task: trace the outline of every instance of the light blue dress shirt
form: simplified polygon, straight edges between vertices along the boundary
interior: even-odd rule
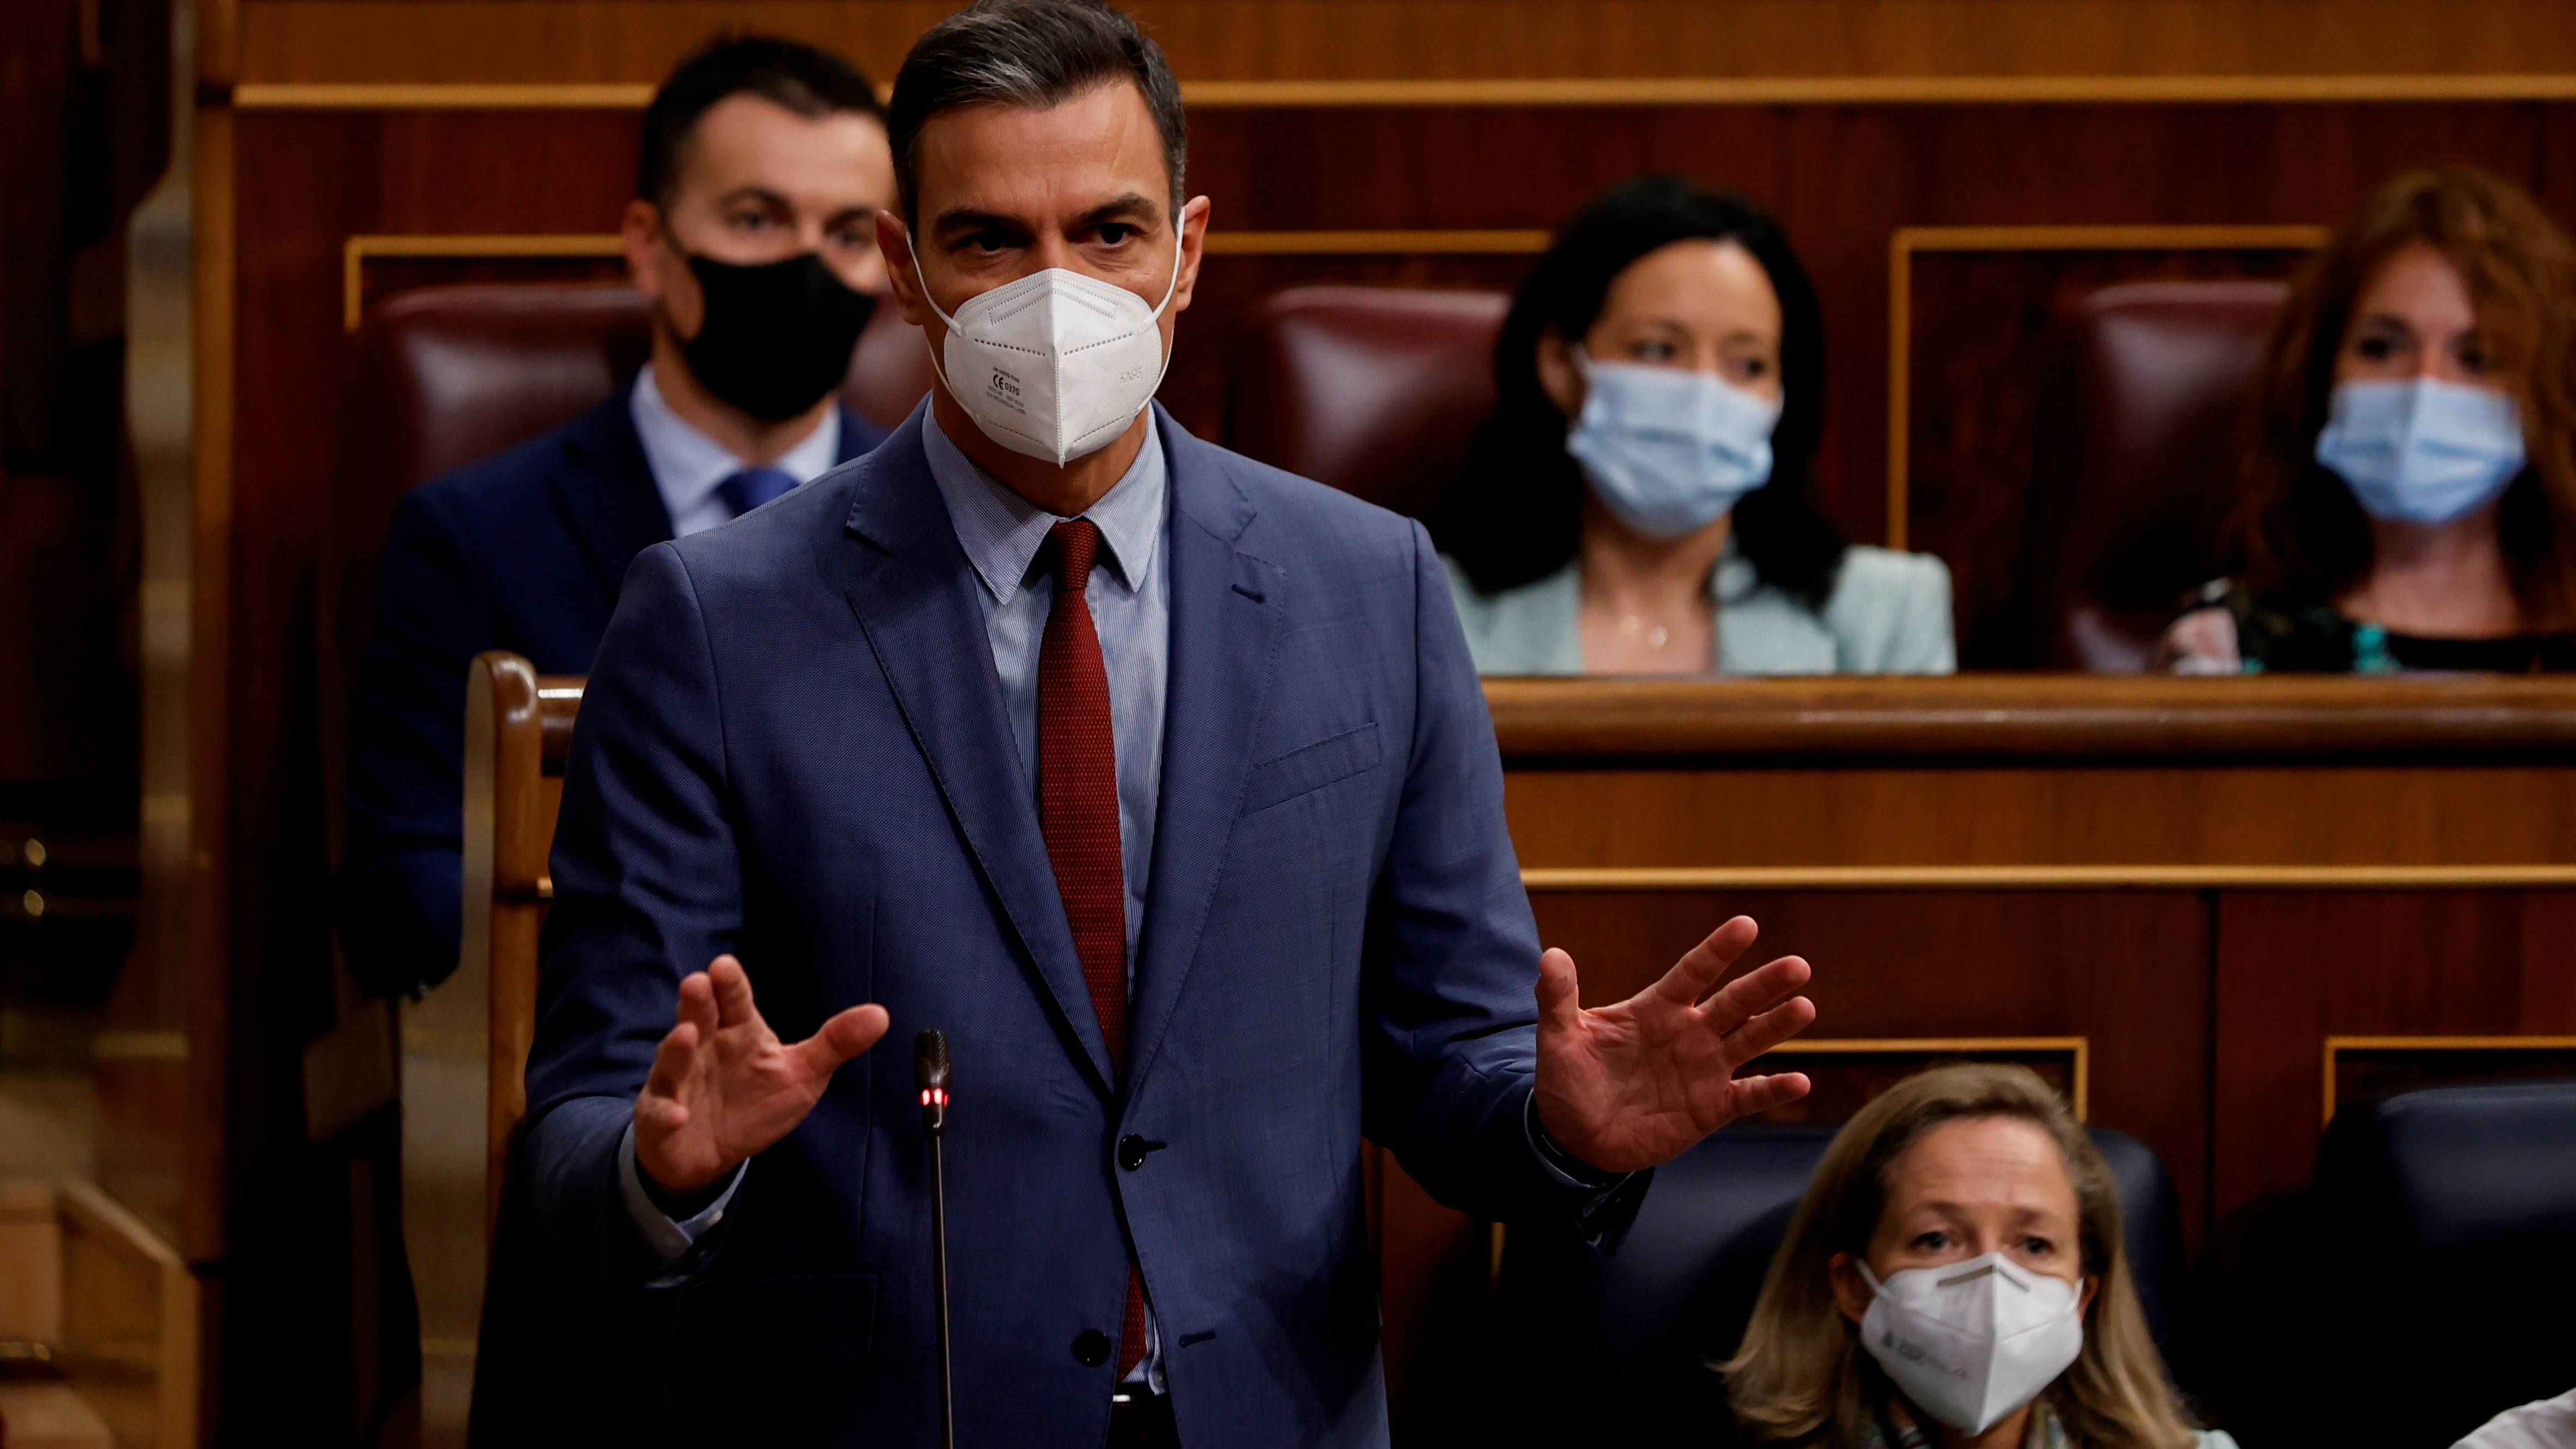
[[[1132,984],[1154,839],[1168,676],[1170,600],[1163,542],[1169,529],[1166,461],[1151,411],[1144,444],[1130,468],[1085,514],[1102,533],[1103,549],[1086,593],[1103,656],[1110,696],[1125,878],[1128,968]],[[927,414],[921,434],[931,473],[943,495],[956,536],[978,578],[990,645],[1027,792],[1034,805],[1038,797],[1038,659],[1054,591],[1053,576],[1034,572],[1040,547],[1059,518],[1030,503],[975,465]]]
[[[723,480],[750,465],[673,411],[660,391],[654,367],[648,362],[635,381],[628,408],[649,468],[672,524],[674,537],[684,537],[721,525],[735,517],[732,508],[715,492]],[[841,430],[840,409],[836,406],[827,408],[819,425],[770,465],[792,476],[800,486],[837,465]]]

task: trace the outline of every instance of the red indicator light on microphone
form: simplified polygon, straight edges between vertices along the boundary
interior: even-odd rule
[[[948,1095],[944,1089],[933,1088],[922,1091],[920,1100],[923,1106],[935,1105],[944,1106],[948,1104]]]

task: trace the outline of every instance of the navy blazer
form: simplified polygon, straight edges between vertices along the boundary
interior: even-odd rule
[[[936,1438],[926,1160],[906,1043],[923,1026],[946,1030],[956,1069],[946,1167],[960,1444],[1099,1445],[1116,1368],[1077,1357],[1078,1336],[1118,1330],[1132,1233],[1186,1444],[1382,1446],[1387,1434],[1361,1162],[1364,1132],[1445,1203],[1497,1220],[1573,1209],[1526,1137],[1538,939],[1505,825],[1498,749],[1437,556],[1418,524],[1197,440],[1161,415],[1170,472],[1171,648],[1165,755],[1125,1074],[1108,1060],[1012,740],[973,577],[925,461],[918,413],[875,453],[740,521],[639,555],[588,683],[562,800],[519,1171],[541,1261],[607,1286],[648,1275],[618,1185],[619,1145],[684,974],[736,951],[774,1028],[794,1041],[849,1004],[883,1002],[893,1034],[841,1072],[803,1124],[750,1164],[723,1222],[685,1261],[655,1363],[634,1365],[683,1442],[927,1446]],[[627,1391],[554,1380],[565,1402],[617,1402]]]
[[[376,618],[361,673],[345,806],[348,829],[333,905],[348,962],[364,983],[387,995],[440,981],[456,966],[460,936],[462,759],[467,671],[476,654],[502,648],[527,656],[540,674],[587,674],[614,607],[620,582],[637,552],[672,537],[672,526],[631,420],[631,384],[570,423],[411,490],[397,506],[383,555]],[[839,461],[848,462],[883,439],[886,431],[843,407]]]

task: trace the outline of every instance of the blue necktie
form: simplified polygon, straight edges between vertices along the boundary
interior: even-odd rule
[[[783,495],[797,486],[798,480],[788,472],[772,467],[750,467],[728,476],[717,485],[716,493],[738,517]]]

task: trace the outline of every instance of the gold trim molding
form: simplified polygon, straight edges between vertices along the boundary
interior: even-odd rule
[[[1890,257],[1886,547],[1901,550],[1907,546],[1909,491],[1911,269],[1916,253],[2051,251],[2260,250],[2307,251],[2323,245],[2329,229],[2314,225],[2101,225],[2060,226],[1899,227],[1890,237]]]
[[[2330,1124],[2337,1108],[2337,1067],[2339,1054],[2348,1051],[2423,1052],[2533,1050],[2576,1050],[2576,1036],[2558,1035],[2379,1036],[2328,1035],[2323,1042],[2322,1124]]]
[[[1551,235],[1539,230],[1320,230],[1316,231],[1213,231],[1205,239],[1208,256],[1534,255],[1545,250]],[[619,235],[607,234],[438,235],[361,234],[347,237],[343,246],[343,318],[346,331],[355,332],[363,320],[365,265],[376,259],[616,257],[623,251]]]
[[[1537,893],[1680,892],[1716,890],[2087,890],[2120,889],[2181,890],[2310,890],[2333,889],[2404,890],[2518,889],[2576,887],[2576,864],[2410,865],[2107,864],[2103,865],[1560,867],[1525,868],[1521,873],[1525,890]]]
[[[2536,101],[2576,99],[2576,74],[2489,74],[1869,76],[1471,79],[1237,80],[1184,83],[1184,101],[1195,108],[1417,108],[1928,104],[2167,104]],[[231,105],[243,110],[641,110],[655,89],[648,83],[298,82],[243,81],[231,88]]]
[[[2072,1108],[2077,1121],[2089,1120],[2089,1036],[2076,1035],[2044,1037],[1993,1037],[1818,1039],[1796,1038],[1774,1047],[1765,1057],[1780,1055],[1940,1055],[1968,1056],[2010,1053],[2034,1054],[2060,1052],[2071,1055]]]

